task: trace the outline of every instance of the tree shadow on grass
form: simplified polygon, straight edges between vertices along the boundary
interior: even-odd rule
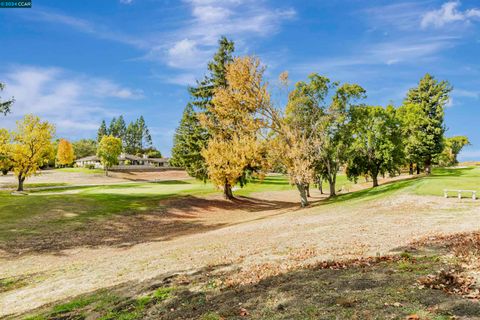
[[[183,236],[210,231],[240,222],[234,220],[230,222],[227,218],[230,211],[244,212],[247,220],[249,213],[256,213],[282,209],[295,208],[299,204],[279,201],[269,201],[245,197],[239,197],[232,201],[222,199],[187,196],[182,197],[165,195],[158,197],[139,195],[126,195],[96,194],[94,195],[73,195],[71,200],[61,205],[55,204],[46,207],[52,216],[39,220],[37,216],[32,217],[28,224],[11,226],[13,231],[8,233],[8,240],[0,242],[0,249],[8,255],[13,255],[37,253],[46,253],[62,255],[64,250],[80,247],[88,247],[93,248],[102,246],[119,247],[128,247],[141,243],[171,240]],[[207,221],[208,216],[213,214],[223,218],[217,223],[211,218]],[[116,206],[101,208],[95,205],[101,203]],[[29,232],[16,233],[19,227]],[[88,201],[92,201],[90,205],[80,206]],[[29,210],[27,205],[23,210]]]
[[[377,197],[390,194],[394,192],[411,186],[417,182],[418,177],[413,177],[405,180],[395,181],[390,181],[383,184],[379,186],[374,188],[370,188],[352,192],[338,195],[337,196],[328,198],[325,202],[320,202],[320,204],[341,203],[348,201],[357,200],[370,200]]]

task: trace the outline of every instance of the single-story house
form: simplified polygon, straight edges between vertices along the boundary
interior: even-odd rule
[[[155,167],[169,167],[169,158],[149,158],[145,154],[143,157],[122,153],[118,158],[118,166],[127,166],[132,165],[137,167],[142,166],[146,168]],[[97,156],[93,155],[94,156],[89,156],[75,160],[75,164],[80,167],[85,167],[93,164],[95,168],[101,168],[103,167],[100,160]]]

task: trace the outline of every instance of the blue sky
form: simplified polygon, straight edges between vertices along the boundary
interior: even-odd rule
[[[34,113],[57,124],[57,136],[73,140],[85,137],[94,137],[100,121],[123,114],[128,122],[143,114],[153,134],[154,144],[166,155],[170,154],[173,134],[188,98],[187,86],[204,75],[207,62],[215,51],[218,38],[223,34],[235,41],[237,55],[252,54],[258,56],[268,67],[266,76],[272,84],[280,72],[288,70],[293,81],[304,80],[309,73],[316,72],[342,82],[355,82],[367,89],[367,103],[377,105],[400,104],[406,92],[427,72],[449,81],[455,87],[446,114],[447,135],[468,135],[473,145],[465,149],[460,158],[464,160],[480,159],[480,5],[480,1],[326,1],[200,0],[171,1],[165,0],[34,0],[32,9],[0,9],[0,81],[6,83],[7,88],[1,95],[3,99],[12,96],[16,98],[13,114],[0,118],[0,127],[13,128],[15,121],[27,113]]]

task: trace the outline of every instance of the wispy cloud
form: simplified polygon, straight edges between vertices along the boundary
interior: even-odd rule
[[[187,0],[185,2],[190,10],[191,18],[178,29],[171,32],[169,40],[150,49],[144,58],[163,61],[168,65],[175,68],[197,70],[205,67],[205,64],[214,51],[219,37],[223,35],[233,37],[236,43],[245,43],[259,37],[271,36],[277,32],[282,22],[294,18],[296,14],[295,10],[291,8],[277,9],[269,7],[262,1],[241,0],[211,1]]]
[[[6,84],[5,96],[14,96],[16,100],[11,114],[1,120],[3,126],[12,128],[16,120],[29,113],[33,113],[55,123],[60,134],[78,134],[85,130],[93,130],[97,128],[99,120],[107,116],[115,115],[119,112],[114,109],[105,106],[110,104],[112,99],[120,100],[129,99],[138,99],[142,97],[141,91],[124,87],[108,79],[94,78],[83,75],[75,74],[60,68],[23,66],[17,66],[13,69],[7,70],[2,76]]]
[[[367,17],[367,21],[372,27],[372,31],[379,27],[393,27],[400,30],[413,30],[417,29],[421,21],[423,15],[426,9],[425,9],[423,4],[418,2],[398,2],[396,3],[380,6],[369,7],[363,10],[362,15],[363,13]]]
[[[168,31],[151,29],[141,35],[131,34],[127,31],[118,31],[95,22],[44,9],[35,10],[31,15],[21,17],[34,21],[46,22],[66,26],[83,33],[89,34],[97,38],[121,43],[131,46],[144,52],[138,59],[160,63],[174,69],[180,69],[185,73],[177,76],[177,80],[169,80],[170,83],[183,83],[185,79],[191,78],[205,68],[206,63],[215,51],[218,39],[223,35],[230,37],[235,40],[236,44],[250,44],[256,39],[273,35],[277,32],[284,21],[294,18],[296,14],[295,10],[289,7],[285,8],[271,8],[264,0],[224,0],[220,1],[198,0],[183,0],[190,15],[187,19],[180,21],[179,26]],[[121,3],[130,4],[133,0],[120,0]],[[189,75],[184,74],[188,71]]]
[[[352,53],[344,56],[331,59],[323,59],[319,62],[312,61],[299,63],[296,68],[299,71],[307,72],[309,70],[337,70],[340,68],[348,68],[358,66],[368,67],[369,66],[394,65],[399,64],[417,64],[423,61],[434,59],[437,53],[443,50],[453,47],[456,38],[452,37],[436,37],[416,39],[408,37],[404,39],[380,42],[376,44],[366,44],[352,49]]]
[[[476,99],[480,98],[480,91],[476,91],[461,89],[457,89],[455,88],[452,93],[452,95],[460,97],[472,98]]]
[[[145,39],[124,33],[111,30],[114,29],[94,23],[88,20],[75,17],[65,14],[48,10],[39,9],[32,11],[32,14],[26,15],[22,15],[23,18],[33,21],[45,22],[67,26],[83,33],[90,34],[100,39],[103,39],[121,43],[138,48],[144,48],[148,47],[148,43]]]
[[[445,3],[438,9],[432,10],[425,13],[422,18],[421,23],[421,27],[424,28],[432,27],[436,28],[440,28],[446,25],[458,22],[468,23],[473,20],[480,20],[480,8],[474,8],[468,9],[463,11],[459,9],[460,5],[460,1],[451,1]]]

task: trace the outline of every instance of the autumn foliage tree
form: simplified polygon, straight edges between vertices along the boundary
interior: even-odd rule
[[[57,165],[62,166],[67,166],[72,164],[74,160],[74,152],[72,144],[68,141],[64,139],[60,139],[57,150],[56,161]]]
[[[202,153],[206,161],[209,177],[215,185],[222,188],[227,199],[233,199],[232,187],[236,184],[244,185],[249,174],[259,172],[266,162],[264,143],[259,137],[259,131],[263,124],[259,111],[270,103],[270,96],[263,81],[263,70],[258,59],[251,57],[237,58],[227,66],[226,74],[227,86],[215,88],[212,104],[207,107],[206,113],[201,114],[201,122],[208,130],[211,136],[207,147]]]
[[[122,151],[122,143],[120,139],[113,136],[103,136],[99,144],[98,143],[97,155],[100,159],[105,171],[105,175],[108,176],[108,169],[114,165],[118,165],[118,158]]]
[[[10,142],[4,146],[8,158],[11,162],[14,173],[18,179],[18,191],[23,191],[23,186],[25,179],[36,173],[40,167],[47,163],[53,152],[52,139],[55,132],[54,126],[46,121],[41,121],[39,117],[32,115],[26,115],[23,120],[17,122],[17,127],[16,131],[10,133]]]
[[[8,147],[10,140],[10,134],[7,129],[0,129],[0,172],[4,175],[5,175],[11,170],[12,166],[11,160],[10,160],[8,152]]]
[[[212,123],[214,115],[209,113],[207,108],[211,107],[216,88],[217,89],[227,87],[226,71],[227,65],[233,61],[234,43],[225,37],[220,37],[218,44],[218,49],[213,58],[208,64],[208,73],[203,80],[197,82],[195,86],[189,88],[190,101],[185,107],[182,118],[174,136],[174,145],[172,149],[172,155],[171,164],[186,169],[187,173],[191,176],[201,180],[206,181],[208,177],[207,166],[204,158],[202,152],[207,146],[211,136],[207,128],[202,125],[198,116],[199,112],[204,114],[204,116],[211,117]]]

